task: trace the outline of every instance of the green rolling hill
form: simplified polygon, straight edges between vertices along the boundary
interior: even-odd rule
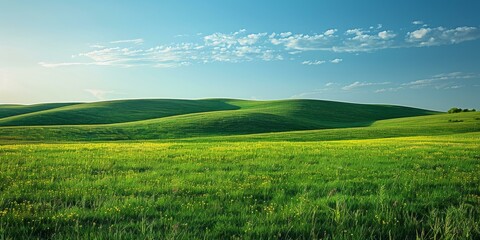
[[[275,132],[253,134],[243,133],[241,128],[235,133],[222,133],[224,126],[218,126],[216,130],[208,129],[204,127],[196,128],[193,124],[188,127],[182,123],[182,128],[174,128],[175,124],[168,126],[152,125],[141,122],[122,124],[100,125],[56,126],[0,127],[0,142],[23,141],[98,141],[121,140],[164,140],[169,141],[173,139],[177,141],[199,142],[250,141],[320,141],[366,139],[414,136],[430,136],[463,133],[480,133],[480,112],[473,113],[442,114],[376,121],[371,126],[360,127],[312,130]]]
[[[192,113],[213,111],[238,109],[239,108],[220,100],[211,99],[194,101],[190,100],[156,99],[143,99],[141,100],[123,100],[65,105],[32,111],[22,114],[14,114],[14,111],[8,112],[5,109],[5,114],[10,117],[0,118],[0,126],[27,126],[50,125],[68,125],[91,124],[104,124],[126,122],[157,118]]]
[[[58,108],[77,104],[79,103],[48,103],[44,104],[24,105],[20,105],[8,104],[0,105],[0,119],[12,116],[31,113],[41,111]]]
[[[456,134],[465,134],[472,133],[475,137],[480,131],[480,112],[467,112],[469,113],[447,114],[441,114],[381,120],[375,122],[371,125],[366,127],[338,128],[332,129],[296,131],[242,135],[203,137],[189,138],[183,139],[180,141],[193,142],[222,142],[226,141],[230,142],[283,141],[305,142],[316,141],[358,140],[369,139],[420,136],[434,136]]]
[[[84,125],[122,123],[154,119],[160,123],[168,125],[169,121],[163,118],[174,116],[182,116],[182,120],[175,117],[174,121],[190,122],[218,126],[219,122],[226,125],[251,124],[249,128],[258,127],[260,132],[278,128],[278,131],[297,129],[311,129],[362,126],[368,125],[377,120],[431,114],[435,112],[426,110],[399,106],[358,104],[313,100],[250,101],[246,100],[220,99],[189,100],[153,99],[151,100],[124,100],[77,104],[60,104],[56,107],[51,105],[41,105],[46,109],[30,107],[28,112],[9,111],[6,107],[4,113],[5,117],[0,118],[0,126],[33,126],[56,125]],[[200,113],[203,115],[187,115],[193,113]],[[149,124],[154,122],[144,122]]]
[[[172,139],[196,137],[208,137],[312,130],[347,128],[356,128],[370,126],[380,120],[417,116],[432,115],[436,116],[437,112],[421,109],[400,106],[359,104],[314,100],[255,101],[226,99],[183,100],[157,99],[159,100],[128,100],[75,104],[15,115],[11,113],[8,117],[0,118],[0,140],[57,140],[64,141],[87,140],[121,140],[144,139]]]

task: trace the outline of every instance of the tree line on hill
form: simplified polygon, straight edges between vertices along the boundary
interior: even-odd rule
[[[476,109],[472,109],[470,110],[466,108],[467,109],[456,108],[458,107],[455,107],[451,108],[449,111],[448,109],[448,113],[453,113],[468,112],[476,112]]]

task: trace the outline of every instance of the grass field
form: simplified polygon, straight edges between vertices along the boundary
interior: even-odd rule
[[[261,131],[274,129],[276,133],[243,134],[248,127],[254,128],[265,122],[265,117],[253,118],[257,114],[265,113],[292,119],[299,115],[300,122],[310,122],[307,112],[304,117],[293,109],[299,109],[298,102],[277,104],[245,101],[238,109],[204,112],[124,123],[89,125],[0,127],[0,239],[279,239],[480,239],[480,113],[436,114],[427,111],[407,114],[407,118],[396,118],[374,107],[371,113],[344,121],[334,120],[328,129],[282,132],[281,122]],[[218,113],[239,123],[251,122],[237,131],[227,132],[235,127],[230,122],[216,122],[216,128],[204,127],[196,117],[208,119]],[[191,128],[182,127],[182,123],[197,125]],[[326,122],[324,118],[315,120],[315,124]],[[357,126],[362,121],[369,124]],[[176,120],[179,128],[173,127]]]
[[[40,141],[44,142],[61,141],[94,141],[163,139],[167,141],[183,139],[185,141],[268,141],[309,141],[332,140],[367,139],[408,136],[442,135],[454,133],[464,133],[480,131],[480,112],[473,113],[441,114],[374,121],[363,127],[343,127],[304,131],[290,131],[294,129],[285,128],[281,121],[270,124],[265,124],[272,121],[267,117],[263,118],[250,115],[244,118],[237,118],[238,114],[232,114],[228,115],[231,121],[202,121],[203,114],[197,114],[195,118],[185,117],[169,117],[137,122],[103,125],[34,126],[18,127],[0,127],[0,143],[5,142],[10,143],[16,141]],[[250,134],[264,131],[276,133]]]

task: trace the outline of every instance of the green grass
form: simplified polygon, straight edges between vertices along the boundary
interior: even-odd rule
[[[429,115],[437,112],[413,108],[383,105],[370,105],[311,100],[252,101],[224,99],[211,99],[209,100],[136,100],[106,102],[82,104],[26,114],[0,119],[0,125],[45,125],[38,126],[0,127],[0,140],[33,140],[50,141],[105,140],[160,139],[166,139],[209,136],[222,136],[302,130],[361,127],[368,126],[378,120],[410,116]],[[100,124],[98,123],[124,122],[113,124]],[[74,125],[84,123],[89,125]],[[147,120],[139,119],[154,118]],[[50,124],[61,124],[54,126]]]
[[[238,109],[238,107],[229,104],[224,101],[215,99],[207,100],[195,100],[156,99],[146,100],[143,99],[139,100],[122,100],[101,102],[87,103],[63,106],[46,110],[14,115],[0,119],[0,126],[24,126],[47,125],[67,125],[90,124],[104,124],[135,121],[192,113],[213,111]]]
[[[203,142],[191,143],[171,142],[39,144],[2,145],[0,151],[0,239],[51,238],[55,239],[78,238],[154,239],[177,238],[185,239],[210,238],[220,239],[231,238],[247,239],[276,238],[309,239],[313,238],[336,239],[415,239],[478,239],[480,214],[480,156],[479,133],[437,136],[318,142]]]
[[[74,105],[78,103],[47,103],[49,104],[45,104],[23,105],[18,105],[10,104],[0,105],[0,119],[12,116],[24,114],[51,109],[58,108],[65,106]]]
[[[440,114],[425,110],[393,106],[353,104],[310,100],[254,101],[223,99],[205,100],[130,100],[60,106],[42,110],[34,108],[0,120],[4,123],[29,126],[0,126],[0,239],[402,239],[480,239],[480,113]]]
[[[362,127],[335,129],[284,132],[230,136],[199,137],[182,139],[181,141],[192,142],[214,141],[218,142],[229,141],[291,141],[318,141],[376,139],[381,138],[401,137],[412,136],[428,136],[443,135],[459,133],[480,132],[480,112],[472,113],[444,114],[439,114],[428,116],[411,117],[376,121],[368,127]]]
[[[254,123],[258,126],[267,124],[272,127],[257,129],[263,132],[267,130],[275,131],[281,121],[285,129],[296,130],[359,126],[365,126],[376,120],[401,117],[425,115],[436,113],[426,110],[406,107],[385,105],[368,105],[315,100],[250,101],[246,100],[222,99],[188,100],[160,99],[153,99],[149,100],[123,100],[77,104],[28,112],[23,114],[12,110],[8,112],[9,108],[4,108],[6,117],[0,116],[0,126],[20,126],[104,124],[130,122],[151,119],[157,119],[159,124],[180,119],[184,122],[192,124],[199,119],[208,124],[216,124],[221,121],[232,124],[243,123]],[[178,116],[173,119],[160,119],[171,116]]]
[[[182,138],[186,141],[272,141],[315,141],[382,138],[389,137],[439,135],[457,133],[463,133],[480,131],[480,112],[472,113],[443,114],[376,121],[368,127],[345,128],[302,131],[291,131],[287,122],[275,122],[267,116],[260,114],[247,114],[246,118],[241,118],[239,114],[224,114],[227,118],[232,116],[237,121],[214,121],[208,117],[210,113],[206,113],[186,115],[137,122],[105,125],[62,126],[0,127],[0,142],[23,141],[87,141],[163,139],[165,140]],[[265,131],[274,127],[278,131],[289,131],[287,132],[241,135]],[[463,122],[451,122],[452,118]],[[236,113],[244,113],[240,111]]]

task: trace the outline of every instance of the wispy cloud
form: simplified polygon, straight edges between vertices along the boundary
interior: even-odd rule
[[[326,30],[324,33],[325,36],[331,36],[335,34],[338,30],[336,29],[328,29],[330,30]]]
[[[315,89],[311,91],[307,92],[299,93],[292,96],[289,98],[294,99],[303,98],[311,96],[320,95],[332,90],[331,88],[318,88],[320,89]]]
[[[478,74],[458,72],[454,72],[450,73],[444,73],[435,75],[429,78],[421,79],[402,84],[402,86],[410,88],[417,88],[415,89],[424,88],[429,88],[427,87],[438,89],[445,89],[460,88],[455,86],[459,86],[459,82],[469,79],[480,79],[480,75]]]
[[[96,98],[96,99],[101,100],[105,100],[107,94],[115,93],[113,92],[115,91],[111,91],[96,89],[85,89],[84,91],[90,94]]]
[[[462,85],[454,85],[452,86],[448,86],[444,89],[457,89],[465,87]]]
[[[317,60],[313,61],[305,61],[301,63],[304,65],[320,65],[325,63],[327,61],[321,60]]]
[[[390,84],[390,82],[361,82],[357,81],[343,87],[342,86],[342,90],[348,91],[357,88],[369,86],[384,85]]]
[[[144,40],[140,38],[138,38],[136,39],[120,40],[112,41],[109,43],[114,44],[130,43],[139,45],[144,43]]]
[[[480,87],[477,80],[480,80],[480,74],[476,73],[450,72],[452,73],[443,73],[434,75],[428,78],[402,83],[397,83],[385,81],[386,82],[362,82],[358,81],[348,84],[333,82],[329,82],[317,89],[296,94],[290,97],[293,98],[302,98],[312,96],[318,97],[324,94],[341,93],[348,93],[352,91],[363,90],[370,91],[374,93],[382,94],[394,92],[407,91],[413,91],[416,89],[426,89],[449,90],[455,90],[470,87]]]
[[[392,48],[404,48],[437,46],[462,43],[462,42],[475,40],[480,38],[480,30],[476,27],[463,26],[454,28],[420,26],[414,25],[413,29],[398,31],[386,29],[380,23],[377,27],[359,28],[354,28],[342,31],[335,28],[326,29],[319,33],[308,34],[288,32],[272,33],[265,32],[251,33],[244,29],[228,33],[215,32],[211,34],[191,35],[192,42],[181,42],[150,47],[146,47],[142,38],[114,41],[92,45],[90,51],[85,52],[74,55],[76,61],[54,62],[40,61],[39,65],[51,68],[69,66],[86,66],[90,65],[130,67],[135,66],[170,67],[186,66],[197,63],[226,62],[234,63],[252,61],[268,61],[297,59],[303,57],[303,53],[323,51],[345,53],[372,52]],[[304,60],[301,64],[310,65],[318,65],[328,62],[323,60]],[[331,63],[341,63],[341,58],[327,61]],[[295,54],[295,58],[290,57]]]
[[[303,65],[320,65],[326,63],[327,63],[327,61],[325,60],[307,60],[302,62]],[[333,59],[328,61],[330,63],[337,64],[342,62],[343,60],[344,59],[337,58],[335,59]]]
[[[404,87],[395,87],[391,88],[386,88],[378,89],[373,92],[377,93],[390,92],[395,92],[399,90],[404,89]]]
[[[143,49],[113,47],[100,49],[82,53],[75,55],[75,58],[82,58],[90,61],[87,62],[75,62],[53,63],[39,62],[40,66],[51,68],[66,66],[79,66],[86,65],[109,66],[129,67],[146,65],[161,68],[168,68],[182,66],[186,66],[190,64],[190,60],[194,60],[197,56],[189,53],[198,49],[199,45],[189,44],[178,44],[180,45],[166,46],[158,46],[153,48]]]
[[[472,86],[473,80],[480,80],[480,74],[474,73],[452,72],[450,73],[443,73],[434,75],[430,77],[416,80],[404,83],[396,84],[397,85],[389,88],[383,88],[375,90],[375,93],[394,92],[401,90],[414,89],[433,89],[442,90],[457,89],[462,88],[468,86]]]
[[[344,60],[343,59],[337,58],[332,60],[329,62],[336,64],[340,63]]]

